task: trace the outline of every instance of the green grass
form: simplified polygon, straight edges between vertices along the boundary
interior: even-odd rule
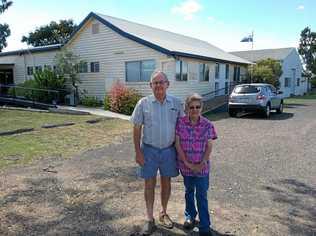
[[[285,104],[299,104],[303,102],[305,102],[311,100],[315,100],[316,98],[316,92],[311,92],[303,96],[297,96],[289,98],[286,98],[285,100]]]
[[[7,136],[0,136],[0,169],[11,165],[20,164],[26,164],[38,159],[48,157],[58,157],[65,158],[92,148],[101,147],[110,143],[114,140],[116,136],[125,135],[130,132],[131,126],[129,122],[117,119],[103,119],[99,123],[93,124],[89,124],[84,121],[96,118],[96,116],[82,115],[66,115],[51,113],[44,113],[21,111],[17,111],[0,109],[0,131],[5,131],[28,127],[35,128],[35,131],[19,134]],[[56,124],[75,121],[76,125],[71,126],[47,129],[39,128],[44,124]]]

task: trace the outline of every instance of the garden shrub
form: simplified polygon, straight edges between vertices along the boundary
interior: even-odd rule
[[[43,71],[34,73],[34,79],[24,81],[24,82],[18,85],[19,88],[10,88],[8,93],[12,96],[21,97],[31,100],[39,102],[50,103],[57,100],[63,100],[66,94],[65,87],[65,83],[66,81],[64,77],[58,75],[53,71],[46,69]],[[46,90],[55,90],[59,91],[59,95],[55,92],[49,91]]]
[[[117,81],[112,87],[108,95],[105,99],[105,106],[109,106],[109,109],[114,112],[123,113],[121,114],[131,115],[136,104],[141,97],[142,96],[133,89],[128,88],[122,83],[118,81]]]
[[[80,103],[85,106],[90,107],[98,107],[102,105],[102,101],[98,100],[98,98],[93,96],[82,96],[84,97],[80,98]]]

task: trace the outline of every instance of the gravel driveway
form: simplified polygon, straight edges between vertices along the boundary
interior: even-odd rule
[[[209,193],[210,207],[214,228],[218,235],[239,235],[243,236],[254,235],[316,235],[316,100],[286,107],[282,115],[275,114],[268,120],[252,115],[245,115],[240,118],[228,118],[214,122],[219,136],[214,146],[211,180],[211,188]],[[136,235],[143,222],[144,216],[142,181],[137,177],[131,138],[127,137],[117,137],[111,145],[95,150],[90,150],[67,160],[52,157],[38,162],[26,167],[16,167],[0,172],[0,235]],[[181,226],[184,203],[182,177],[173,180],[173,192],[170,200],[169,213],[176,222],[176,226],[172,231],[159,227],[154,235],[195,235],[195,233],[183,231]],[[156,203],[160,200],[157,193]],[[160,211],[157,203],[156,212]]]

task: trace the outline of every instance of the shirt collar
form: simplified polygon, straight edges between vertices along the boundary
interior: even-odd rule
[[[187,125],[193,126],[190,120],[189,121],[189,117],[187,114],[184,119],[185,119],[186,126]],[[194,126],[196,126],[200,125],[200,124],[202,120],[201,116],[199,116],[199,120],[198,121]]]
[[[152,103],[157,102],[155,103],[159,103],[159,102],[154,95],[150,95],[150,97],[149,98]],[[173,101],[172,100],[170,96],[171,95],[166,94],[166,95],[165,99],[163,103],[165,103],[165,101],[169,103]]]

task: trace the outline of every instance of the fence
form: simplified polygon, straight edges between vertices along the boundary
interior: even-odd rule
[[[0,97],[4,98],[8,98],[16,100],[27,101],[34,103],[41,103],[54,105],[63,104],[71,105],[70,103],[75,100],[74,98],[75,94],[73,90],[69,90],[65,89],[55,90],[35,88],[29,88],[13,85],[6,85],[0,84]]]

